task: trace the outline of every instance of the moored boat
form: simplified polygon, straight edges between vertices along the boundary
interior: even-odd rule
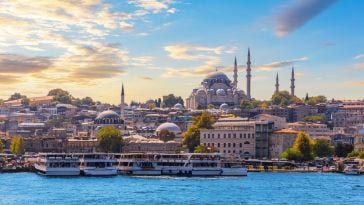
[[[111,154],[99,153],[89,153],[85,154],[80,154],[80,160],[81,164],[80,165],[81,173],[82,175],[91,176],[112,176],[117,175],[117,169],[115,165],[117,162],[113,155]]]
[[[79,159],[77,155],[67,154],[61,154],[45,153],[41,153],[37,155],[37,160],[34,166],[38,173],[43,175],[50,176],[75,176],[80,175],[80,170]]]

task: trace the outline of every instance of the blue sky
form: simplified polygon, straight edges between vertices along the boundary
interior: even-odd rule
[[[301,0],[249,1],[231,0],[227,1],[211,0],[185,1],[179,0],[145,0],[111,1],[87,0],[71,2],[65,1],[34,1],[30,4],[28,0],[10,1],[5,0],[0,3],[0,95],[4,100],[15,91],[30,96],[45,95],[49,89],[60,87],[70,91],[75,96],[80,97],[89,96],[105,102],[118,103],[121,83],[126,87],[126,100],[144,101],[157,98],[170,93],[187,97],[193,88],[198,87],[204,76],[217,69],[224,72],[231,78],[234,57],[237,56],[239,67],[239,87],[245,91],[245,68],[247,49],[251,49],[253,68],[252,96],[258,99],[269,99],[274,91],[275,75],[279,73],[281,90],[289,90],[290,67],[295,66],[296,76],[296,93],[298,97],[322,94],[334,99],[363,99],[364,83],[364,40],[363,36],[364,2],[352,0]]]

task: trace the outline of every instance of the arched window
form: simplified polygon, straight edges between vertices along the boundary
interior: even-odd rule
[[[250,142],[249,141],[245,141],[244,144],[250,144]]]

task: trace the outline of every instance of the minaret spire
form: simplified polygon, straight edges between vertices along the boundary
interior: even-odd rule
[[[247,65],[247,70],[246,68],[247,76],[246,74],[247,82],[247,97],[250,101],[251,97],[251,65],[250,52],[250,48],[248,48]]]
[[[275,93],[278,93],[279,91],[279,79],[278,74],[277,72],[276,78],[276,82],[275,86],[276,88]]]
[[[291,87],[290,85],[291,91],[291,96],[295,96],[295,78],[294,67],[292,67],[291,78]]]
[[[120,106],[120,117],[124,122],[125,125],[125,121],[124,108],[125,104],[124,100],[125,96],[124,87],[122,83],[121,96],[121,97],[120,101],[121,99]]]
[[[234,71],[233,69],[234,75],[233,74],[234,82],[233,83],[235,88],[237,88],[238,84],[238,80],[236,79],[238,79],[237,62],[236,56],[235,55],[234,67]]]

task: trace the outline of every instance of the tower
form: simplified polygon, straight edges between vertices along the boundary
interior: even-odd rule
[[[248,47],[248,54],[247,58],[248,56],[247,63],[247,70],[246,68],[247,74],[246,76],[247,80],[247,97],[250,101],[251,97],[251,67],[250,54],[250,50]]]
[[[122,83],[121,96],[121,97],[120,101],[121,99],[120,106],[120,118],[124,121],[125,121],[124,106],[125,106],[124,99],[125,95],[124,91],[124,87]]]
[[[235,56],[234,67],[234,71],[233,69],[234,75],[233,76],[234,80],[233,83],[235,88],[237,88],[238,84],[238,79],[237,81],[238,77],[238,76],[237,72],[238,74],[237,67],[237,60]]]
[[[280,92],[279,91],[279,80],[278,73],[277,74],[276,76],[276,80],[275,89],[276,87],[275,92],[276,93]]]
[[[291,96],[295,96],[295,80],[294,71],[294,67],[292,67],[291,78],[291,84],[290,89],[291,87]]]

